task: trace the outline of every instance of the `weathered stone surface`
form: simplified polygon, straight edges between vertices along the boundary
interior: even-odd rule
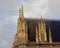
[[[51,23],[50,25],[49,21],[42,19],[44,18],[36,19],[25,19],[24,17],[23,10],[23,6],[21,11],[20,9],[19,12],[19,16],[18,21],[17,32],[15,36],[13,47],[14,48],[60,48],[60,43],[58,43],[54,42],[56,43],[52,42],[52,36],[51,32],[53,29],[51,31]],[[51,22],[51,21],[50,20],[50,22]],[[48,23],[47,24],[47,22],[48,22]],[[47,28],[47,26],[48,26],[48,27]]]

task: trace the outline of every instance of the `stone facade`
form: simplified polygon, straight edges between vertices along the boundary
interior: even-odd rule
[[[51,47],[51,48],[55,48],[55,45],[57,45],[57,48],[60,48],[58,46],[60,46],[60,44],[55,44],[55,43],[52,43],[52,35],[51,35],[51,30],[49,26],[49,43],[47,39],[46,24],[44,20],[42,17],[39,20],[35,21],[34,20],[36,20],[36,19],[30,19],[30,20],[29,19],[26,19],[24,17],[23,5],[21,9],[19,9],[19,18],[18,18],[17,32],[15,36],[14,43],[13,43],[13,48],[50,48]],[[33,20],[32,22],[31,20]],[[28,21],[29,20],[29,21]]]

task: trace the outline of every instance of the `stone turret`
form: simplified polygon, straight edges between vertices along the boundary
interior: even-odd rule
[[[27,35],[27,24],[24,19],[23,9],[23,5],[21,9],[19,9],[19,16],[18,21],[17,32],[15,36],[15,39],[13,45],[16,46],[20,45],[21,44],[27,44],[27,39],[28,41],[27,37],[28,33]]]

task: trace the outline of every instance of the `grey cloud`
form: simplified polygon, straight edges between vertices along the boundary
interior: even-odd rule
[[[60,0],[48,0],[48,4],[50,11],[48,17],[54,19],[58,19],[59,21],[60,17]]]

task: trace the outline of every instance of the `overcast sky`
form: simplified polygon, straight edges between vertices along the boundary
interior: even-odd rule
[[[19,16],[18,17],[19,13],[18,14],[19,10],[19,9],[23,3],[24,11],[24,17],[27,18],[40,18],[42,16],[44,18],[49,19],[47,18],[51,19],[55,19],[60,20],[60,0],[0,0],[0,48],[11,48],[12,46],[12,45],[14,38],[15,35],[17,30],[16,27],[17,29],[17,19]]]

